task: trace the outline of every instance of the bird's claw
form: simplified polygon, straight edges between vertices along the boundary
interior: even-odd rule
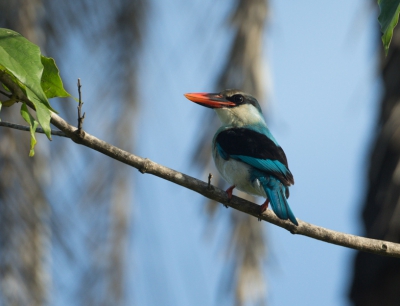
[[[230,187],[229,187],[226,191],[228,199],[229,203],[232,198],[233,189],[237,186],[234,185]],[[228,205],[222,204],[227,208],[228,208]]]
[[[228,198],[229,202],[230,201],[232,197],[233,189],[237,186],[233,185],[229,187],[226,191]]]
[[[263,212],[267,210],[269,203],[268,197],[265,202],[260,206],[260,211],[258,219],[258,221],[259,221],[263,220],[261,218],[263,214]]]
[[[257,220],[261,222],[262,221],[263,213],[265,210],[264,210],[260,211],[260,212],[257,219],[259,219]]]

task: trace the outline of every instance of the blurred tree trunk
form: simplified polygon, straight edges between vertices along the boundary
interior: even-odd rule
[[[0,132],[0,239],[0,305],[45,305],[51,297],[59,299],[57,288],[63,287],[63,298],[70,296],[73,305],[125,305],[126,257],[132,200],[132,174],[126,166],[89,151],[83,153],[72,143],[54,139],[52,150],[48,150],[49,142],[40,135],[34,158],[29,158],[29,133],[2,128]],[[134,141],[132,133],[137,113],[137,73],[143,29],[146,22],[147,0],[83,1],[39,0],[0,0],[0,26],[13,29],[41,47],[42,53],[56,58],[61,72],[70,70],[74,63],[71,63],[70,48],[65,48],[70,37],[74,37],[74,47],[80,50],[80,60],[95,61],[99,71],[93,71],[93,80],[82,79],[84,100],[96,104],[93,112],[86,117],[97,118],[92,121],[100,137],[113,140],[114,144],[129,151],[133,151]],[[51,251],[51,247],[63,255],[56,261],[68,260],[62,263],[74,278],[65,288],[65,273],[55,274],[54,286],[50,286],[51,265],[47,260]],[[1,119],[23,124],[17,108],[1,109]],[[73,102],[61,104],[55,108],[63,108],[63,114],[70,122],[76,122],[76,106]],[[88,97],[86,86],[89,82],[96,82],[99,88],[95,96]],[[49,187],[50,171],[48,163],[58,176]],[[72,157],[80,153],[81,164]],[[85,120],[84,129],[90,127],[90,120]],[[114,79],[113,86],[105,86],[100,84],[108,84]],[[85,43],[78,47],[80,39]],[[77,249],[81,254],[75,256]],[[61,60],[61,51],[65,51]]]
[[[45,161],[47,153],[45,147],[37,147],[35,159],[28,156],[30,138],[29,133],[8,129],[0,129],[0,237],[0,305],[42,305],[46,303],[50,281],[50,274],[47,266],[48,262],[50,240],[49,215],[49,206],[44,191],[48,181],[48,168]],[[40,45],[43,41],[43,36],[39,25],[40,17],[38,13],[42,5],[42,1],[19,0],[15,2],[1,1],[0,8],[2,17],[0,22],[1,26],[15,29],[31,41]],[[21,122],[19,112],[15,109],[2,109],[1,117],[13,122]]]
[[[229,21],[229,25],[235,34],[226,61],[222,66],[221,73],[216,85],[218,91],[230,88],[236,88],[254,95],[265,108],[264,94],[265,88],[263,65],[263,40],[266,29],[265,25],[268,11],[268,0],[233,0],[232,5],[232,12]],[[266,305],[266,281],[263,275],[266,251],[266,241],[263,223],[259,222],[253,217],[234,210],[223,211],[229,213],[230,223],[232,227],[231,233],[226,246],[227,250],[227,277],[222,280],[230,293],[234,295],[236,305]],[[213,135],[220,125],[219,121],[215,114],[210,121],[210,113],[207,111],[207,119],[210,123],[204,131],[195,151],[194,161],[206,172],[213,172],[213,184],[221,186],[224,182],[218,174],[210,168],[212,162],[211,143]],[[211,201],[207,208],[208,215],[213,218],[219,204]],[[254,201],[253,197],[236,190],[238,196]]]
[[[375,140],[372,146],[368,177],[368,187],[362,217],[366,237],[400,243],[400,29],[398,25],[394,31],[393,38],[387,58],[383,54],[383,48],[381,54],[381,72],[383,83],[383,96],[381,101],[379,118],[376,128]],[[400,305],[400,259],[374,255],[368,253],[358,252],[355,259],[353,280],[350,294],[350,298],[354,305],[366,306],[371,305]]]

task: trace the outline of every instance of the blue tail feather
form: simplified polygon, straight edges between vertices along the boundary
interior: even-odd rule
[[[257,177],[263,187],[270,202],[273,210],[277,216],[281,219],[285,220],[289,219],[293,224],[298,225],[298,223],[287,201],[285,193],[287,187],[282,184],[279,180],[272,176],[265,176]]]

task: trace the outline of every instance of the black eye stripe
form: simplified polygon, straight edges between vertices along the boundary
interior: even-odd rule
[[[234,95],[231,97],[234,103],[241,104],[244,102],[244,97],[242,95],[238,94],[237,94],[235,95]]]
[[[261,114],[262,112],[261,108],[260,106],[255,98],[236,89],[228,89],[221,92],[220,93],[221,96],[227,100],[232,102],[236,105],[228,106],[228,108],[232,108],[247,104],[254,106]]]

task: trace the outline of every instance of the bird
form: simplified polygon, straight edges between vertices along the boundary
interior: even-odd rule
[[[250,194],[266,198],[265,202],[260,206],[260,215],[267,209],[270,202],[273,211],[281,220],[289,220],[298,227],[298,223],[288,203],[289,193],[289,186],[294,185],[294,178],[288,166],[286,155],[271,133],[267,126],[259,103],[253,96],[236,89],[227,89],[217,93],[188,93],[183,95],[189,100],[205,107],[213,109],[218,116],[222,124],[215,134],[212,141],[212,154],[216,167],[223,178],[231,185],[226,191],[228,199],[232,199],[232,193],[235,188]]]

